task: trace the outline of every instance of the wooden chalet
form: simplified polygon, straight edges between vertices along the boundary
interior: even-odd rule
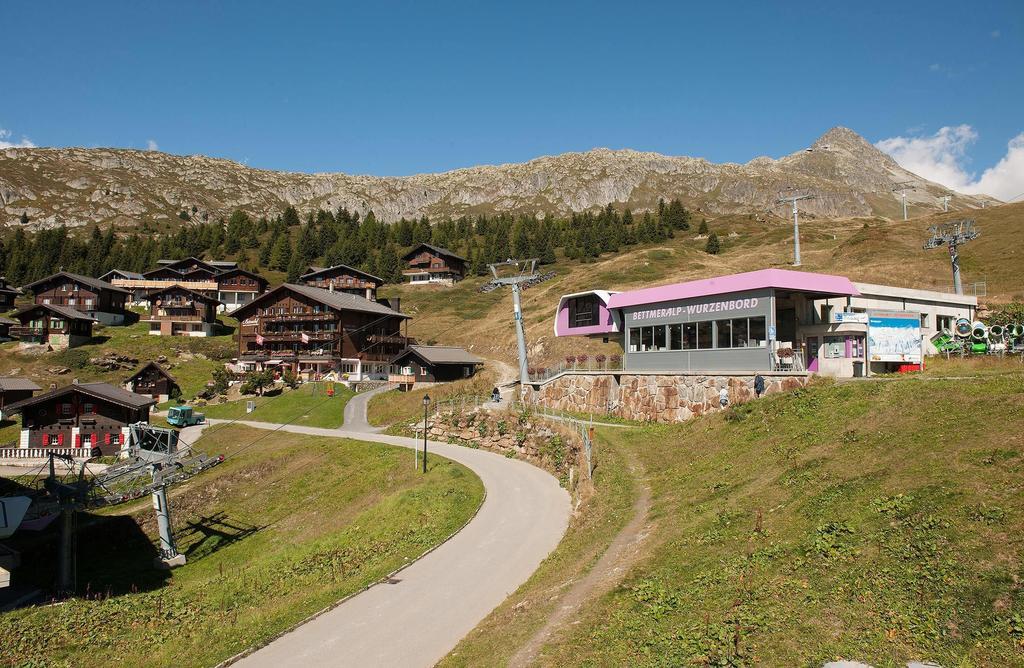
[[[257,296],[265,292],[269,285],[269,281],[260,275],[235,266],[214,276],[217,283],[217,298],[220,303],[219,310],[232,310],[250,302]]]
[[[0,314],[14,308],[16,298],[22,293],[17,288],[8,284],[5,277],[0,276]]]
[[[444,346],[411,345],[392,360],[393,371],[388,381],[399,384],[401,389],[410,389],[417,383],[449,382],[473,376],[484,361],[460,347]]]
[[[312,287],[361,296],[371,301],[377,301],[377,289],[386,282],[378,277],[343,264],[325,268],[311,266],[306,273],[299,278],[301,282]]]
[[[52,305],[71,308],[85,314],[106,325],[116,325],[123,324],[127,316],[125,305],[131,295],[129,291],[102,280],[68,272],[62,271],[23,287],[33,293],[35,303]]]
[[[134,291],[143,291],[141,302],[154,290],[180,285],[218,300],[220,304],[217,310],[231,310],[249,302],[257,295],[267,291],[269,282],[258,274],[242,269],[233,261],[207,261],[193,257],[180,260],[159,260],[157,267],[142,274],[115,276],[111,279],[115,285]],[[114,270],[124,274],[130,273]]]
[[[391,359],[407,346],[409,339],[401,333],[408,316],[379,303],[355,295],[297,284],[282,284],[229,314],[240,321],[239,334],[238,371],[248,371],[269,368],[292,371],[307,379],[315,379],[332,372],[347,380],[386,379]]]
[[[217,306],[221,303],[216,299],[179,285],[151,291],[148,296],[150,314],[142,320],[149,324],[149,334],[165,336],[181,336],[204,337],[212,335],[216,324]]]
[[[5,410],[21,414],[22,427],[18,447],[38,449],[57,449],[69,454],[81,453],[81,456],[115,455],[128,439],[128,425],[138,422],[148,422],[150,407],[156,403],[153,398],[134,393],[106,383],[74,383],[9,405]]]
[[[121,288],[129,291],[131,295],[130,299],[132,303],[137,304],[144,302],[149,291],[142,287],[127,287],[132,284],[136,284],[140,281],[145,280],[143,274],[119,269],[113,269],[100,276],[99,279]]]
[[[171,397],[180,394],[180,388],[175,378],[166,370],[154,361],[150,361],[124,381],[124,389],[145,396],[151,397],[160,403],[168,401]]]
[[[447,249],[426,243],[421,243],[403,256],[403,260],[408,264],[402,275],[409,279],[409,283],[415,285],[432,284],[444,284],[451,285],[465,277],[467,260]]]
[[[8,419],[5,409],[7,406],[32,397],[34,393],[42,389],[29,379],[17,376],[0,376],[0,422]]]
[[[96,319],[71,307],[44,303],[27,307],[13,314],[13,318],[18,321],[18,325],[10,327],[9,333],[12,338],[17,338],[26,343],[46,344],[55,349],[73,348],[89,342],[92,337],[92,329]]]

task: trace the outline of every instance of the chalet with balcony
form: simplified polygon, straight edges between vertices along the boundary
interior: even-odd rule
[[[0,275],[0,313],[6,312],[14,308],[16,298],[22,293],[16,287],[9,285],[4,277]]]
[[[180,388],[174,377],[166,370],[154,361],[150,361],[125,380],[124,388],[128,391],[155,399],[159,403],[168,401],[171,397],[180,395]]]
[[[371,301],[377,301],[377,289],[384,283],[383,279],[346,265],[341,264],[326,268],[310,266],[308,272],[299,277],[302,283],[313,287],[360,296]]]
[[[417,383],[447,382],[472,377],[483,363],[482,359],[460,347],[446,346],[411,345],[391,361],[393,369],[388,381],[399,384],[400,389],[411,389]]]
[[[17,312],[12,316],[20,324],[10,327],[9,333],[12,338],[17,338],[26,343],[46,344],[55,349],[64,349],[76,347],[89,342],[92,337],[92,329],[96,320],[90,316],[70,307],[51,304],[36,304]]]
[[[403,256],[403,261],[407,262],[407,267],[403,272],[409,283],[415,285],[438,284],[451,285],[465,277],[467,260],[445,248],[425,243],[421,243]]]
[[[22,425],[18,447],[56,449],[85,457],[100,455],[115,455],[127,441],[129,424],[148,421],[150,407],[156,403],[155,399],[128,391],[106,383],[73,383],[66,386],[11,404],[5,409],[12,414],[20,413]]]
[[[4,421],[8,418],[5,408],[10,405],[32,397],[34,393],[42,389],[29,379],[17,376],[0,376],[0,421]]]
[[[150,335],[206,337],[213,334],[216,323],[217,306],[221,303],[216,299],[179,285],[152,291],[148,297],[150,308],[149,315],[142,320],[148,323]]]
[[[409,317],[382,304],[356,295],[297,284],[284,284],[269,291],[231,313],[239,322],[237,370],[246,371],[267,369],[290,370],[307,379],[321,378],[333,372],[343,380],[387,379],[391,360],[406,347],[409,339],[401,332]]]
[[[260,275],[235,266],[214,276],[217,283],[217,298],[220,303],[218,310],[233,310],[250,302],[257,296],[265,292],[269,285],[269,281]]]
[[[124,305],[131,295],[129,291],[102,280],[68,272],[62,271],[23,287],[32,292],[37,305],[53,305],[74,309],[106,325],[119,325],[124,323],[128,314]]]
[[[143,274],[119,269],[113,269],[100,276],[98,279],[127,290],[131,293],[130,301],[134,304],[139,304],[145,301],[149,291],[144,287],[139,286],[139,282],[144,280]]]

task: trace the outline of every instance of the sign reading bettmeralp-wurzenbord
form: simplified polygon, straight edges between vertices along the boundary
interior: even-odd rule
[[[679,306],[637,310],[629,314],[628,321],[633,322],[645,320],[677,317],[684,314],[689,317],[707,314],[721,313],[741,310],[742,311],[757,309],[760,299],[756,297],[742,299],[724,300]]]

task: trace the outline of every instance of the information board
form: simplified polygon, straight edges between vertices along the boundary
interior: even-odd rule
[[[869,356],[871,361],[915,363],[922,363],[922,338],[920,324],[920,314],[916,312],[892,311],[869,311],[868,332]]]

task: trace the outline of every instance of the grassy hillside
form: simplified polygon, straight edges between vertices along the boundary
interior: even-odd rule
[[[240,419],[279,423],[288,423],[312,427],[335,428],[342,426],[344,422],[344,409],[353,392],[341,384],[334,384],[335,393],[333,397],[327,397],[325,383],[306,383],[293,390],[284,389],[283,392],[257,397],[250,397],[215,405],[209,405],[200,409],[208,418],[231,419]],[[248,400],[255,402],[255,410],[251,413],[245,413]]]
[[[223,464],[172,491],[171,502],[178,547],[188,558],[188,564],[168,574],[151,568],[156,523],[148,500],[117,509],[119,514],[92,518],[94,525],[84,529],[78,550],[78,579],[84,596],[59,605],[0,614],[0,663],[9,665],[86,666],[213,665],[289,627],[337,600],[372,583],[449,536],[467,521],[482,501],[481,481],[461,465],[433,456],[426,477],[410,469],[403,449],[373,444],[277,433],[243,452],[244,447],[269,433],[232,425],[214,428],[199,443],[205,451],[229,455]],[[53,544],[45,544],[26,554],[19,576],[50,584]]]
[[[558,276],[524,292],[523,307],[532,364],[550,364],[570,353],[611,351],[613,347],[575,338],[558,340],[553,335],[554,310],[560,295],[584,289],[601,288],[621,290],[771,267],[788,267],[792,257],[792,221],[772,216],[736,215],[709,219],[709,229],[717,233],[724,247],[719,256],[704,253],[705,240],[691,230],[663,243],[630,248],[587,264],[561,260],[551,268]],[[833,220],[805,218],[801,219],[802,270],[842,274],[854,280],[949,291],[952,281],[948,255],[943,249],[923,250],[929,225],[964,216],[953,213],[896,221],[878,218]],[[452,288],[429,286],[387,286],[382,294],[401,296],[402,310],[413,315],[409,333],[423,340],[463,345],[480,354],[512,362],[516,356],[510,291],[478,292],[484,278],[471,278]],[[987,281],[988,295],[981,302],[1001,303],[1024,297],[1019,271],[1024,264],[1024,202],[973,211],[981,237],[962,248],[961,261],[965,283]]]
[[[681,425],[602,431],[602,441],[633,455],[643,464],[653,497],[653,528],[640,563],[617,589],[588,606],[578,619],[543,649],[541,665],[815,665],[840,657],[882,665],[902,665],[909,660],[932,660],[948,666],[1019,665],[1024,661],[1024,566],[1020,536],[1024,518],[1021,478],[1024,468],[1024,374],[1017,363],[934,366],[925,377],[840,383],[819,382],[803,390],[750,403],[718,415]]]

